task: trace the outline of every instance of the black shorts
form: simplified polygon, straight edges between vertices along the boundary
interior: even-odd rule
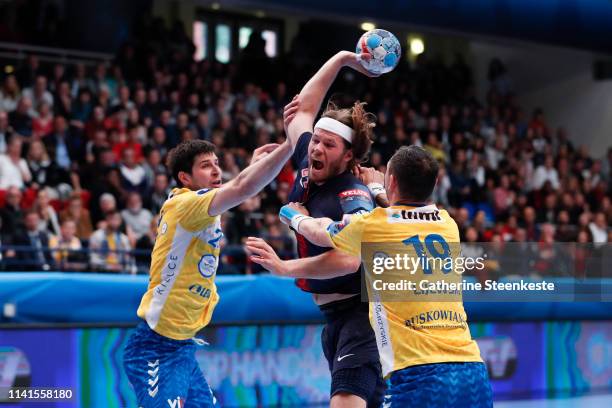
[[[322,333],[322,346],[324,354],[328,362],[332,380],[330,396],[340,392],[344,392],[361,397],[366,401],[368,408],[378,408],[382,403],[386,387],[386,383],[382,378],[380,361],[375,336],[369,321],[368,303],[362,303],[359,295],[355,297],[325,305],[320,307],[326,318],[327,322]]]

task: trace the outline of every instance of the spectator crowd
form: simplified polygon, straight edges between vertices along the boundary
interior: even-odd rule
[[[306,62],[285,57],[266,68],[278,74],[274,81],[254,74],[243,75],[248,57],[226,65],[206,60],[198,62],[191,60],[192,49],[180,35],[177,44],[157,50],[134,44],[124,46],[112,63],[64,65],[43,65],[31,54],[16,71],[5,75],[0,91],[0,253],[5,270],[87,270],[146,273],[156,232],[157,214],[173,185],[164,162],[169,150],[182,141],[196,138],[216,144],[226,182],[248,164],[255,147],[284,140],[282,109],[319,65],[317,61]],[[564,130],[549,124],[542,109],[527,114],[517,104],[508,74],[500,61],[492,61],[489,75],[490,89],[483,104],[474,98],[472,72],[459,56],[449,65],[423,55],[413,67],[402,63],[393,73],[372,80],[344,71],[333,87],[333,97],[341,106],[357,99],[368,102],[368,109],[378,117],[373,148],[368,165],[383,171],[391,154],[402,145],[417,144],[429,150],[442,165],[433,200],[448,210],[458,223],[463,240],[470,242],[573,242],[602,244],[612,240],[611,219],[612,148],[602,157],[593,156],[585,146],[574,145]],[[293,235],[277,219],[278,208],[285,203],[295,175],[289,162],[276,180],[262,192],[223,217],[224,240],[222,269],[226,273],[254,273],[259,271],[247,262],[241,242],[249,235],[264,236],[285,258],[294,255]]]

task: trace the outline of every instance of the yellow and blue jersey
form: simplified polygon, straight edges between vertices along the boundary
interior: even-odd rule
[[[214,279],[219,261],[220,241],[223,235],[221,229],[220,216],[209,216],[208,210],[216,191],[207,189],[196,191],[183,188],[173,190],[161,209],[156,239],[152,254],[149,285],[137,311],[138,316],[145,320],[150,328],[159,334],[172,339],[179,340],[189,339],[210,322],[213,311],[219,299]]]
[[[387,301],[380,299],[370,302],[370,322],[375,333],[384,377],[407,367],[425,364],[448,362],[481,362],[480,352],[476,343],[471,337],[464,308],[461,299],[453,301]],[[388,208],[377,208],[367,214],[353,216],[348,224],[336,223],[331,225],[328,231],[335,247],[356,256],[361,256],[362,243],[407,244],[407,252],[412,245],[428,241],[431,237],[458,245],[460,241],[457,225],[445,210],[438,210],[434,204],[420,207],[401,205]]]

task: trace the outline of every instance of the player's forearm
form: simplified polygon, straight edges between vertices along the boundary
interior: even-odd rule
[[[260,191],[278,175],[293,152],[294,146],[288,141],[287,141],[263,158],[257,161],[246,168],[233,180],[228,183],[218,191],[209,208],[209,215],[214,216],[222,213],[240,204]]]
[[[359,267],[361,262],[359,258],[345,253],[338,250],[332,250],[316,256],[285,261],[286,276],[298,278],[323,279],[328,279],[346,275],[355,272]]]
[[[328,218],[306,218],[299,222],[299,234],[303,235],[307,240],[315,245],[322,247],[333,247],[332,241],[327,231],[328,227],[333,221]]]
[[[279,217],[282,222],[289,226],[299,234],[315,245],[323,247],[334,247],[331,239],[327,232],[327,228],[334,222],[329,218],[314,218],[305,214],[305,209],[301,208],[301,205],[294,203],[290,203],[280,208]]]
[[[237,176],[236,182],[238,187],[245,192],[247,198],[257,193],[274,179],[278,175],[293,152],[293,146],[287,141],[261,160],[259,160],[246,168]]]
[[[344,65],[346,56],[344,52],[339,52],[328,60],[304,86],[300,92],[299,96],[300,102],[297,115],[304,113],[314,116],[318,113],[324,98],[331,85],[334,81],[338,73]]]

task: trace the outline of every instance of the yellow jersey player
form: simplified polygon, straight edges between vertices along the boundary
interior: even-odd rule
[[[383,375],[390,380],[383,407],[492,407],[492,393],[486,367],[482,361],[477,344],[471,337],[464,308],[460,296],[442,301],[398,301],[381,297],[370,302],[370,323],[375,333]],[[421,257],[424,251],[437,252],[451,244],[458,245],[460,240],[457,225],[447,212],[428,202],[435,186],[439,165],[427,150],[415,146],[400,148],[389,161],[384,179],[388,199],[392,205],[388,208],[377,208],[366,214],[356,215],[343,222],[334,222],[330,219],[309,217],[297,203],[281,208],[281,218],[314,244],[335,248],[361,258],[366,263],[367,256],[361,250],[369,245],[396,246],[406,245]],[[253,254],[252,260],[272,271],[283,270],[269,245],[257,238],[248,238],[247,247]],[[426,273],[423,266],[421,273]]]
[[[202,341],[193,337],[209,323],[219,298],[215,284],[215,275],[219,260],[221,232],[220,215],[258,192],[275,178],[294,151],[296,141],[290,137],[281,145],[269,144],[256,150],[251,164],[234,179],[222,186],[221,171],[213,144],[200,140],[184,141],[169,153],[169,169],[177,184],[161,208],[156,241],[153,249],[148,289],[142,298],[137,314],[142,320],[129,339],[124,352],[124,367],[136,394],[139,407],[212,407],[217,403],[195,359],[195,346]],[[295,110],[289,105],[289,116]]]

